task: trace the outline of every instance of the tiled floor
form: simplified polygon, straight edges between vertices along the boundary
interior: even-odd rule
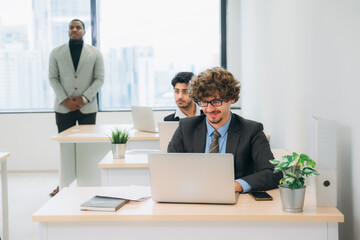
[[[32,215],[45,203],[50,199],[49,193],[58,185],[58,172],[8,172],[9,210],[9,234],[10,240],[39,240],[38,229],[38,225],[36,222],[32,222]],[[2,224],[0,224],[0,233],[2,236]]]

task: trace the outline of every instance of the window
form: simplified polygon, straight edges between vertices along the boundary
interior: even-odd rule
[[[159,107],[170,107],[175,106],[172,87],[170,81],[178,71],[190,71],[197,73],[207,68],[220,65],[220,0],[150,0],[120,0],[116,1],[106,0],[98,0],[95,19],[99,28],[98,35],[92,38],[90,3],[96,0],[13,0],[11,5],[4,0],[0,0],[1,5],[6,7],[0,8],[0,112],[20,112],[53,111],[54,97],[54,92],[49,83],[48,76],[48,63],[50,52],[56,47],[68,42],[68,24],[73,18],[78,18],[84,21],[86,28],[85,43],[97,42],[104,57],[105,67],[105,82],[100,93],[100,110],[112,110],[127,109],[132,105],[145,105]]]
[[[122,108],[128,108],[132,105],[163,107],[176,106],[173,97],[173,90],[170,82],[177,72],[184,71],[190,71],[197,73],[211,67],[220,65],[220,0],[178,0],[174,1],[162,0],[134,0],[130,1],[124,0],[115,2],[110,0],[101,0],[100,5],[99,37],[100,47],[104,57],[105,67],[105,82],[100,95],[100,107],[104,110],[112,110]]]
[[[12,0],[10,5],[7,0],[0,0],[1,5],[0,12],[0,112],[7,112],[52,111],[54,103],[54,92],[50,85],[48,78],[48,62],[50,53],[52,49],[60,45],[68,42],[68,23],[76,16],[84,21],[90,34],[86,37],[85,41],[91,44],[90,11],[90,4],[89,0],[79,0],[75,1],[69,0]]]

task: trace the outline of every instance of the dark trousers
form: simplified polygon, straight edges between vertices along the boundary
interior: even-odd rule
[[[82,113],[78,110],[64,114],[55,112],[56,116],[56,122],[58,129],[58,133],[59,133],[71,127],[75,126],[78,121],[79,126],[80,125],[91,124],[96,124],[96,112],[94,113],[84,114]]]

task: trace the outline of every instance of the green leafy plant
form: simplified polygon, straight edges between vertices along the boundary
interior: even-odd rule
[[[111,137],[109,137],[111,141],[112,144],[125,144],[128,140],[129,134],[127,130],[126,129],[120,130],[117,128],[114,130],[112,130]]]
[[[298,189],[303,187],[305,182],[305,177],[312,176],[316,176],[320,175],[314,168],[316,165],[315,161],[311,159],[311,158],[304,154],[298,154],[294,152],[292,155],[287,155],[280,157],[282,158],[270,160],[270,163],[275,166],[274,173],[282,171],[284,176],[279,183],[288,185],[290,189],[295,190],[293,189]]]

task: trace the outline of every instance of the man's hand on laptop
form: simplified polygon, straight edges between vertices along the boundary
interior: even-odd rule
[[[235,183],[235,192],[242,192],[243,190],[242,185],[241,187],[241,183],[240,185],[236,180]]]

